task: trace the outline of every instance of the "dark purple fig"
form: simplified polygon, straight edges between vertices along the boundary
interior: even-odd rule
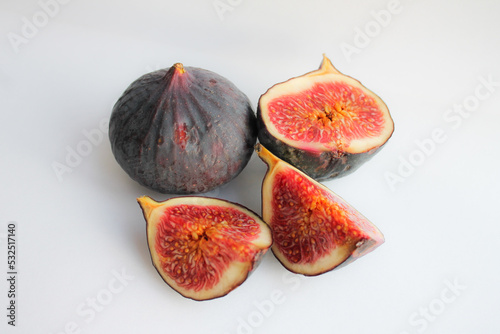
[[[126,90],[115,105],[110,119],[109,136],[113,153],[118,163],[132,179],[144,186],[162,193],[189,194],[208,192],[231,180],[239,174],[247,164],[252,154],[257,135],[255,114],[246,95],[227,79],[213,72],[176,63],[172,67],[147,74],[134,81]]]

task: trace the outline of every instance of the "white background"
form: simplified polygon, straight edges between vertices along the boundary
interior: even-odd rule
[[[500,4],[497,0],[465,1],[399,0],[394,7],[389,1],[276,1],[220,0],[232,9],[218,14],[213,0],[163,1],[73,0],[66,3],[2,0],[0,7],[0,158],[0,243],[1,270],[6,276],[6,237],[8,221],[17,222],[18,262],[17,327],[7,326],[7,283],[0,274],[0,333],[228,333],[368,333],[372,334],[435,333],[500,333],[498,314],[500,307],[499,266],[500,242],[499,114],[500,96]],[[256,106],[259,96],[274,84],[318,68],[323,52],[340,71],[356,78],[387,102],[397,130],[381,152],[352,175],[324,183],[376,224],[386,237],[386,244],[346,267],[311,279],[289,274],[269,252],[247,282],[224,298],[200,303],[183,298],[162,281],[150,262],[145,235],[145,223],[135,198],[146,193],[161,201],[169,196],[151,192],[130,180],[113,159],[107,137],[98,126],[109,119],[112,106],[126,87],[142,74],[180,62],[219,73],[234,82]],[[266,166],[254,155],[247,168],[233,182],[206,195],[230,199],[260,213],[260,187]],[[85,145],[85,133],[95,130],[104,136],[80,162],[59,177],[53,168],[55,163],[65,164],[69,152]],[[429,144],[434,131],[441,131],[440,143]],[[44,13],[42,3],[52,3],[52,17]],[[94,299],[102,302],[94,312],[89,304]],[[121,283],[114,278],[120,271],[125,278]],[[417,143],[427,143],[427,154]],[[24,27],[36,23],[37,31]],[[465,117],[452,108],[463,108]],[[377,14],[391,9],[388,15]]]

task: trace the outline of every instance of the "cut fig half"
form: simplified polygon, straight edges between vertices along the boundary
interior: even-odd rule
[[[326,180],[350,174],[368,160],[386,143],[393,133],[394,125],[386,104],[375,94],[362,85],[358,80],[342,74],[334,66],[324,54],[320,69],[275,85],[260,97],[257,109],[259,142],[277,156],[298,168],[317,180]]]
[[[345,265],[372,251],[384,242],[384,237],[377,227],[344,200],[326,187],[291,165],[275,156],[271,152],[261,145],[257,143],[256,150],[260,158],[269,166],[263,182],[262,191],[262,218],[271,227],[273,239],[272,251],[279,261],[290,271],[308,276],[318,275],[332,270],[340,265]]]
[[[243,283],[272,244],[270,228],[254,213],[238,204],[214,198],[189,196],[172,198],[162,202],[157,202],[148,196],[137,198],[147,223],[147,238],[153,264],[165,282],[182,295],[195,300],[206,300],[224,296]]]

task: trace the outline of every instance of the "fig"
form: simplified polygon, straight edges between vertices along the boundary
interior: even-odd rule
[[[142,209],[147,225],[147,239],[153,265],[166,283],[183,296],[196,300],[206,300],[224,296],[242,284],[256,267],[262,257],[272,245],[271,229],[255,213],[238,204],[215,198],[191,196],[175,197],[159,203],[146,195],[137,199]]]
[[[258,134],[259,142],[281,159],[293,165],[318,181],[328,180],[350,174],[372,157],[390,138],[394,129],[394,124],[386,104],[376,95],[355,79],[339,72],[324,54],[323,59],[319,69],[274,85],[260,97],[257,110]]]
[[[289,271],[309,276],[315,276],[332,270],[340,265],[345,265],[372,251],[384,242],[384,237],[377,227],[344,200],[326,187],[295,167],[277,157],[261,145],[257,143],[256,150],[259,156],[268,166],[262,187],[262,218],[271,227],[273,240],[272,251],[277,258]]]
[[[201,68],[185,67],[180,63],[176,63],[172,67],[155,71],[141,76],[130,85],[115,104],[110,118],[109,135],[112,151],[118,163],[132,179],[144,186],[161,193],[178,194],[193,194],[207,192],[212,190],[236,177],[249,162],[257,136],[256,116],[247,96],[227,79],[213,72]]]

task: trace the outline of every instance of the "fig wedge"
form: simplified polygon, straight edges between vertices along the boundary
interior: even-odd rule
[[[193,196],[175,197],[159,203],[146,195],[137,199],[142,209],[147,225],[147,237],[152,263],[165,282],[182,295],[195,300],[206,300],[224,296],[242,284],[256,267],[261,258],[273,243],[269,227],[254,213],[238,204],[219,199]]]
[[[291,165],[275,156],[271,152],[261,145],[257,143],[256,150],[260,158],[269,166],[263,182],[262,191],[262,218],[271,227],[273,239],[272,251],[279,261],[290,271],[308,276],[318,275],[329,271],[341,265],[345,265],[372,251],[384,242],[384,237],[377,227],[344,200],[326,187]]]

